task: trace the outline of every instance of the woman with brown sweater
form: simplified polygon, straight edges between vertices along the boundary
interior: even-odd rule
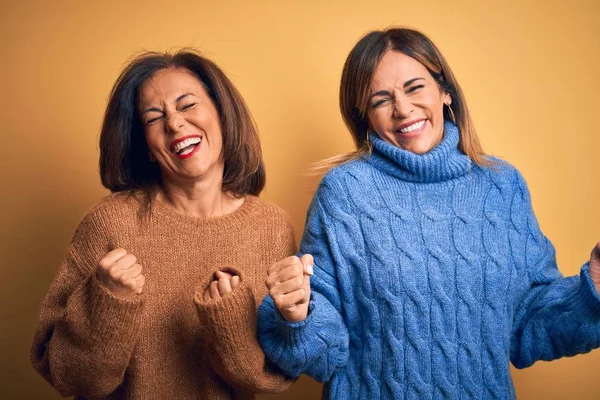
[[[239,92],[215,64],[190,50],[173,54],[146,53],[132,61],[121,74],[111,91],[100,138],[100,174],[103,185],[113,192],[84,217],[74,235],[65,258],[42,305],[31,354],[33,366],[63,395],[87,398],[182,399],[212,399],[253,398],[254,392],[274,392],[286,389],[292,381],[268,365],[256,338],[256,308],[265,293],[264,280],[268,265],[294,253],[294,234],[285,212],[256,198],[264,186],[265,176],[258,136],[253,120]]]

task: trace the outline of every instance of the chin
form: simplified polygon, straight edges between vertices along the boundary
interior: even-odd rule
[[[432,148],[424,144],[420,143],[418,144],[411,144],[403,146],[397,146],[404,150],[408,151],[412,153],[421,155],[426,153]]]

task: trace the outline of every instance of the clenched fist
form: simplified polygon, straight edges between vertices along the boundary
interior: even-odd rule
[[[239,285],[240,281],[240,277],[223,271],[217,271],[215,274],[215,278],[208,288],[205,291],[203,297],[205,301],[216,300],[229,294]]]
[[[104,256],[99,262],[97,266],[96,274],[101,283],[112,293],[116,296],[125,299],[133,299],[142,292],[145,281],[141,265],[137,263],[137,258],[123,249],[119,248],[111,251]]]
[[[303,321],[307,316],[310,297],[310,277],[313,273],[313,257],[309,254],[304,254],[301,259],[295,256],[288,257],[272,265],[268,271],[268,276],[265,282],[271,296],[278,310],[287,321],[292,322],[296,322]]]

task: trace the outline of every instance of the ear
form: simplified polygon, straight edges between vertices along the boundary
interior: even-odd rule
[[[448,106],[450,106],[452,104],[452,100],[451,95],[447,92],[446,91],[443,95],[443,103]]]

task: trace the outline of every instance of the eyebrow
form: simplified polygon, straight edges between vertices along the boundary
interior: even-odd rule
[[[185,93],[181,95],[176,98],[175,101],[177,103],[183,99],[184,98],[190,95],[193,95],[193,93]]]
[[[142,112],[142,116],[149,112],[162,112],[164,111],[159,108],[155,107],[151,107]],[[193,93],[184,93],[176,98],[175,101],[177,103],[179,102],[186,97],[190,95],[193,95]]]
[[[407,81],[403,84],[403,88],[405,88],[405,89],[415,82],[419,80],[425,80],[425,79],[421,77],[417,77]],[[371,100],[373,97],[380,96],[391,95],[391,93],[387,90],[381,90],[371,95],[370,98]]]

